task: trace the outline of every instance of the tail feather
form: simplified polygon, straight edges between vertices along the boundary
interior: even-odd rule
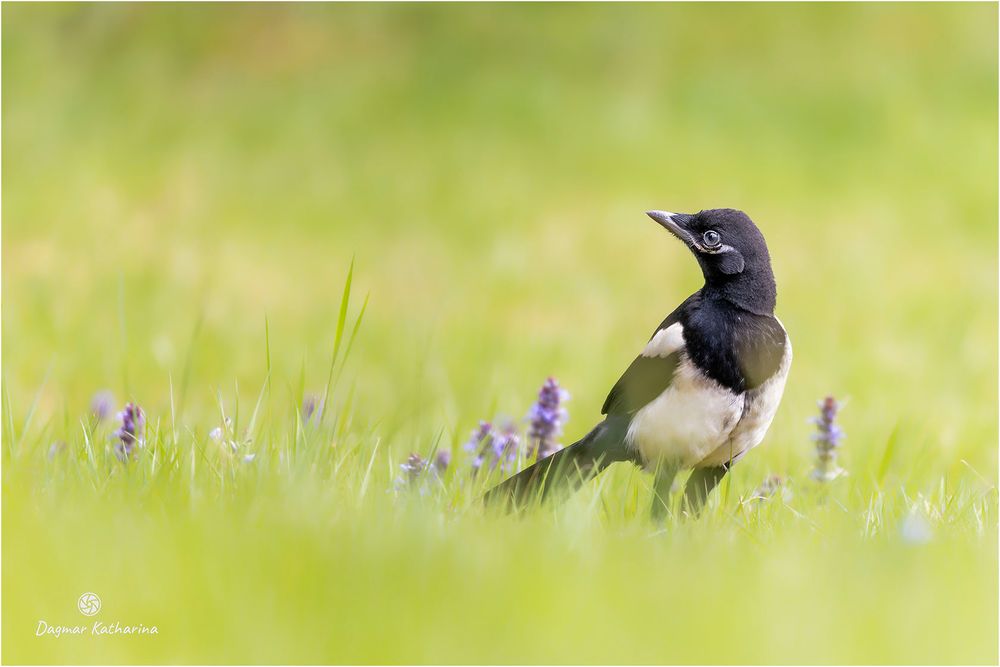
[[[483,499],[488,503],[503,501],[509,509],[518,509],[533,500],[545,500],[554,490],[576,489],[614,462],[627,460],[633,461],[636,455],[625,446],[627,421],[619,417],[609,417],[598,425],[579,441],[532,465],[489,490]]]

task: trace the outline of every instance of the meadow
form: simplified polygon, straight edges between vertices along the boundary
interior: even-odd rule
[[[254,5],[35,5],[2,5],[2,662],[7,663],[944,663],[998,663],[997,10],[996,4]],[[481,419],[519,425],[550,375],[570,393],[564,445],[593,427],[608,390],[664,316],[700,285],[701,274],[684,249],[642,214],[652,208],[694,212],[715,206],[745,209],[768,237],[778,283],[778,309],[796,353],[782,406],[764,443],[737,465],[699,518],[649,522],[650,475],[617,465],[568,500],[513,517],[484,509],[478,499],[502,471],[474,473],[464,444]],[[829,394],[841,400],[843,477],[825,484],[812,480],[816,402]],[[117,411],[131,400],[145,411],[144,444],[123,461],[116,454]],[[155,634],[35,636],[41,620],[49,625],[144,624]],[[446,472],[406,482],[407,456],[451,453]],[[76,602],[85,591],[101,596],[99,615],[82,617]],[[112,414],[96,419],[90,401],[99,391],[111,392]],[[762,499],[754,493],[770,475],[782,476],[782,490]]]

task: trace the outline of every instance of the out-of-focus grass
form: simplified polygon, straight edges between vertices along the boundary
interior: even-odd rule
[[[3,11],[3,661],[8,662],[535,662],[997,662],[997,130],[997,18],[995,5],[261,6],[5,6]],[[653,529],[645,520],[649,477],[616,469],[565,504],[516,521],[483,513],[474,501],[482,487],[457,470],[424,494],[391,492],[398,464],[409,451],[458,446],[479,417],[522,416],[543,377],[554,373],[573,394],[567,442],[592,426],[608,388],[664,314],[699,285],[695,263],[640,212],[652,207],[692,210],[717,206],[743,207],[761,224],[771,247],[779,285],[779,313],[795,343],[796,357],[783,405],[765,445],[742,462],[702,520]],[[370,305],[322,427],[302,423],[296,412],[305,391],[323,392],[344,278],[352,254],[358,261],[350,322],[368,293]],[[91,393],[104,386],[145,406],[152,430],[149,448],[127,468],[110,457],[108,424],[91,433],[81,425]],[[809,483],[808,415],[827,391],[846,398],[844,464],[852,474],[821,496]],[[103,596],[101,618],[158,625],[156,638],[36,638],[37,621],[77,624],[76,599],[86,589]],[[249,466],[231,459],[207,437],[225,409],[243,429],[264,386]],[[741,503],[770,471],[791,477],[794,496],[787,502]],[[915,510],[931,524],[934,538],[923,546],[902,539],[902,523]],[[47,458],[54,441],[66,441],[66,452]]]

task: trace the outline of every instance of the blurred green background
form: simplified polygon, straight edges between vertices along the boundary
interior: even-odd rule
[[[3,145],[4,661],[418,662],[997,662],[997,8],[995,4],[291,5],[34,5],[3,4]],[[652,534],[621,500],[649,481],[625,470],[566,506],[517,523],[479,514],[469,493],[459,502],[396,499],[384,492],[408,451],[461,443],[479,418],[522,417],[544,377],[554,374],[572,394],[567,443],[593,426],[608,389],[666,313],[701,284],[698,269],[685,250],[642,214],[650,207],[692,212],[717,206],[745,209],[768,238],[779,288],[779,310],[796,354],[783,405],[767,441],[733,473],[733,493],[702,523]],[[151,420],[199,443],[219,421],[219,402],[250,412],[271,365],[269,438],[292,432],[302,391],[323,391],[345,273],[356,258],[352,318],[366,293],[371,299],[334,401],[351,415],[347,439],[368,452],[342,470],[355,494],[351,505],[336,473],[266,482],[216,505],[190,503],[180,472],[165,492],[113,473],[107,482],[63,484],[69,466],[45,456],[56,439],[83,457],[80,422],[96,389],[141,402]],[[836,502],[808,504],[745,525],[732,507],[770,471],[807,482],[814,401],[829,392],[846,400],[844,464],[851,472]],[[86,589],[166,627],[157,641],[34,638],[37,618],[79,619],[72,602]],[[915,551],[900,542],[897,522],[920,498],[942,503],[935,541]],[[884,493],[898,499],[883,536],[859,518]]]

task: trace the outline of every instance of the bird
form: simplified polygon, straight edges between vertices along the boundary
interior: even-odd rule
[[[645,214],[686,245],[699,264],[705,284],[680,304],[657,327],[642,350],[611,389],[602,407],[603,419],[579,441],[539,461],[490,489],[485,496],[487,503],[502,502],[508,510],[525,508],[531,501],[547,499],[556,489],[575,489],[616,462],[630,462],[654,474],[650,517],[660,521],[671,511],[670,493],[677,474],[691,469],[681,502],[684,513],[698,515],[710,494],[736,462],[762,442],[780,405],[792,359],[792,346],[784,326],[775,315],[777,291],[767,244],[761,231],[744,211],[721,207],[688,214],[653,209]]]

